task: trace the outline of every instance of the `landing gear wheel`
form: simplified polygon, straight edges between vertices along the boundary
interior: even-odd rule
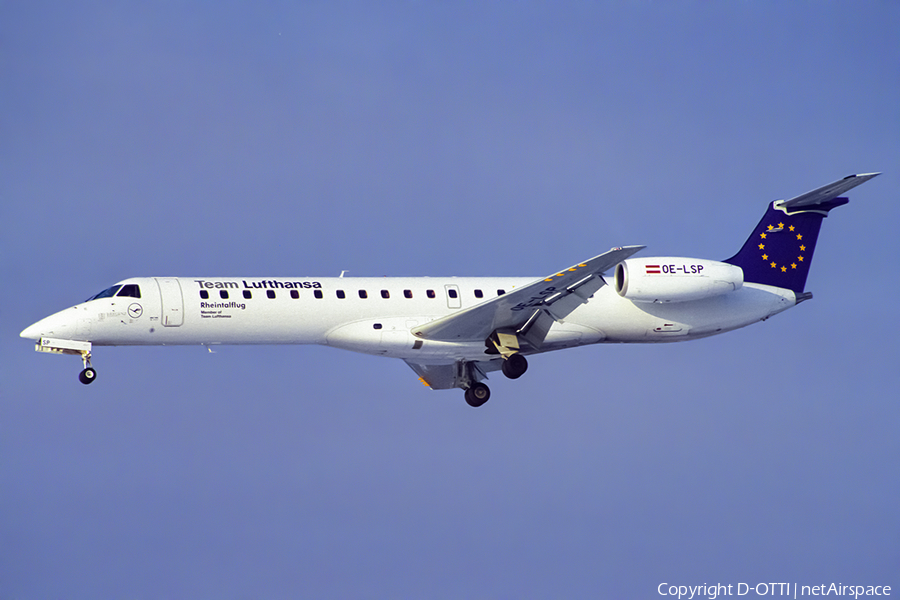
[[[480,407],[488,401],[490,397],[490,390],[487,385],[480,383],[475,383],[465,391],[465,401],[472,407]]]
[[[514,353],[505,360],[503,362],[501,369],[505,376],[510,379],[516,379],[522,376],[526,372],[528,365],[526,358],[522,355],[518,353]]]
[[[95,380],[96,376],[96,371],[91,367],[87,367],[79,374],[79,378],[80,382],[86,385],[91,383]]]

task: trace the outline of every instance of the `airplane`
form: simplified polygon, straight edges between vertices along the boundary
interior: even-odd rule
[[[761,321],[813,297],[804,289],[822,221],[831,210],[849,201],[840,195],[880,174],[868,173],[851,175],[791,199],[772,202],[738,253],[724,261],[679,257],[631,258],[645,246],[622,246],[543,277],[412,277],[396,278],[342,277],[150,277],[125,279],[74,306],[44,318],[23,330],[20,337],[36,340],[36,351],[81,356],[84,367],[78,377],[83,384],[93,383],[97,375],[91,361],[94,346],[147,345],[283,344],[317,344],[405,360],[423,384],[435,389],[463,388],[466,403],[477,408],[489,400],[491,391],[484,382],[490,372],[499,371],[509,379],[518,379],[528,370],[528,357],[551,351],[598,343],[656,343],[692,340],[727,332]]]

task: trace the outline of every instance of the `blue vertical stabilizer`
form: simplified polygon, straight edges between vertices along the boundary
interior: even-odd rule
[[[790,200],[773,202],[751,235],[737,254],[724,262],[741,267],[744,273],[744,281],[789,289],[798,294],[803,292],[823,218],[834,208],[848,203],[848,199],[838,196],[878,175],[878,172],[849,176]]]
[[[744,281],[790,289],[799,294],[803,292],[812,259],[822,220],[827,214],[820,209],[788,215],[781,210],[775,208],[773,203],[739,252],[733,257],[724,262],[741,267],[744,273]],[[848,203],[847,198],[837,198],[828,209]]]

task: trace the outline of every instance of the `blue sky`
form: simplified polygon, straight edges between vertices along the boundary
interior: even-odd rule
[[[0,150],[3,368],[0,394],[0,598],[514,598],[655,597],[658,584],[789,582],[900,586],[896,294],[898,151],[900,147],[900,6],[893,2],[453,3],[57,3],[29,2],[0,7]],[[723,259],[737,251],[771,200],[794,196],[848,174],[884,170],[825,221],[807,286],[816,299],[751,328],[707,340],[663,346],[596,346],[536,357],[522,380],[491,379],[493,398],[479,411],[464,405],[461,393],[428,391],[403,363],[317,347],[110,348],[95,352],[96,384],[78,384],[78,359],[38,355],[18,331],[129,276],[420,275],[542,275],[619,245],[647,244],[645,253]]]

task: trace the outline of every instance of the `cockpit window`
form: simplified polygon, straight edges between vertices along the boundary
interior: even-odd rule
[[[122,286],[121,290],[115,295],[118,297],[128,297],[139,298],[141,297],[139,285],[135,284],[127,284]]]
[[[102,291],[99,293],[87,299],[85,302],[103,298],[113,297],[116,293],[122,286],[120,285],[116,285]]]

